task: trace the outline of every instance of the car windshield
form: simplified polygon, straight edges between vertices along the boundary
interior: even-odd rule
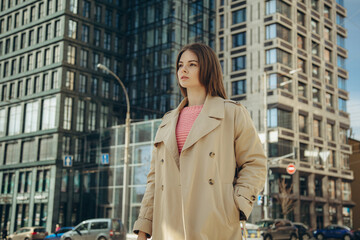
[[[261,227],[268,227],[269,226],[274,222],[270,221],[258,221],[260,222],[256,222],[256,226],[257,225]]]
[[[81,231],[89,229],[88,228],[88,223],[83,223],[85,224],[82,224],[76,228],[77,231]]]

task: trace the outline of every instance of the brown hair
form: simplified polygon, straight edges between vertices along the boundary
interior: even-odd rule
[[[204,86],[206,90],[206,94],[213,96],[219,96],[225,99],[227,98],[223,83],[223,77],[220,63],[214,51],[208,46],[204,44],[200,43],[193,43],[185,46],[181,49],[177,57],[176,64],[176,76],[178,83],[179,83],[178,74],[179,66],[179,62],[181,57],[184,52],[188,50],[192,52],[197,55],[199,63],[200,68],[199,73],[199,77],[200,83]],[[184,88],[179,84],[182,95],[185,97],[187,96],[187,92],[186,88]]]

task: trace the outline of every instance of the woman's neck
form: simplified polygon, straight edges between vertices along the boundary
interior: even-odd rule
[[[202,89],[198,89],[195,91],[191,89],[187,89],[188,105],[188,106],[203,105],[205,101],[206,97],[206,92],[205,88],[200,88]]]

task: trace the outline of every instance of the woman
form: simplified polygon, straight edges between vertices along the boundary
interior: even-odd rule
[[[138,239],[146,239],[151,236],[156,240],[189,240],[212,239],[230,240],[241,239],[240,219],[245,221],[249,216],[257,195],[264,185],[266,172],[266,161],[261,144],[248,112],[242,105],[230,100],[226,100],[226,95],[222,81],[221,67],[215,54],[211,48],[203,44],[196,43],[185,46],[179,53],[176,61],[177,77],[184,99],[176,109],[165,114],[156,135],[146,191],[143,198],[138,220],[134,223],[134,232],[138,234]]]

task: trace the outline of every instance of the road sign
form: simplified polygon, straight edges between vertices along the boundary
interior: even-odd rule
[[[73,156],[69,155],[65,155],[67,156],[64,156],[63,162],[63,166],[66,167],[71,167],[73,163]]]
[[[296,169],[295,165],[293,164],[289,164],[286,169],[287,173],[291,175],[295,173]]]
[[[326,163],[326,161],[329,155],[330,155],[330,151],[323,151],[319,153],[320,156],[324,163]]]
[[[106,154],[102,154],[101,162],[104,166],[105,165],[109,164],[109,155],[107,152]]]
[[[258,205],[262,205],[263,202],[262,195],[258,195],[257,205],[258,203]]]

